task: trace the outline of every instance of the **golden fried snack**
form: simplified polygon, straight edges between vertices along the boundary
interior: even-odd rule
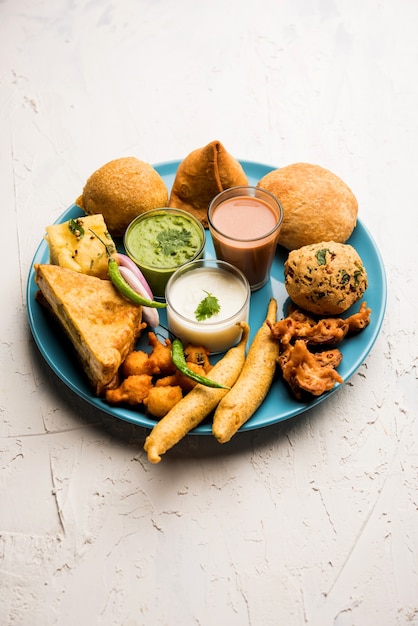
[[[309,316],[304,312],[298,309],[293,309],[286,318],[279,320],[273,324],[269,324],[272,335],[276,340],[280,341],[281,347],[283,348],[296,339],[304,339],[308,345],[325,344],[333,344],[338,343],[344,339],[347,335],[358,332],[363,329],[369,324],[370,320],[371,309],[367,307],[366,302],[362,302],[358,313],[353,314],[345,319],[328,317],[319,320]]]
[[[198,383],[178,370],[176,369],[175,373],[159,379],[156,381],[155,386],[174,386],[178,385],[186,393],[192,390]],[[205,376],[208,370],[197,364],[192,362],[187,362],[189,369],[202,376]]]
[[[358,312],[344,319],[336,318],[315,319],[299,309],[292,307],[287,317],[269,325],[272,336],[278,343],[280,347],[280,353],[277,361],[282,371],[284,380],[288,383],[295,396],[299,400],[304,400],[309,394],[320,395],[334,386],[335,382],[344,382],[335,370],[341,362],[343,355],[338,349],[317,351],[318,346],[339,343],[348,335],[359,332],[369,324],[371,310],[364,301]],[[309,351],[309,346],[313,346],[314,352]]]
[[[344,381],[334,368],[341,362],[342,356],[339,350],[334,350],[321,353],[311,353],[308,349],[305,342],[299,339],[292,345],[287,346],[285,354],[281,356],[278,361],[281,367],[284,379],[289,385],[295,396],[299,401],[304,399],[303,391],[315,396],[319,396],[333,388],[336,382],[342,383]]]
[[[208,205],[217,194],[227,188],[239,185],[248,185],[248,179],[240,163],[226,151],[220,141],[213,141],[204,147],[192,151],[180,164],[176,173],[169,201],[169,206],[179,208],[189,212],[199,219],[205,228],[208,226],[207,217]]]
[[[322,316],[340,314],[344,312],[362,297],[368,285],[368,279],[366,270],[358,253],[351,245],[328,240],[304,246],[290,252],[284,265],[285,286],[289,296],[294,303],[306,311]]]
[[[111,236],[123,236],[127,227],[135,217],[149,210],[167,206],[168,200],[168,191],[163,179],[151,165],[134,157],[123,157],[108,162],[93,173],[86,182],[82,193],[75,202],[87,215],[102,213]]]
[[[99,396],[104,395],[105,389],[116,387],[119,383],[119,372],[121,364],[133,349],[136,342],[146,324],[142,322],[142,307],[135,305],[122,296],[109,280],[104,280],[53,264],[35,264],[35,280],[39,288],[36,297],[52,314],[73,345],[82,368],[88,379],[95,395]]]
[[[279,244],[290,250],[321,241],[332,240],[339,242],[345,242],[350,236],[356,224],[358,211],[358,203],[350,188],[337,176],[328,170],[320,166],[306,163],[296,163],[280,168],[268,173],[258,182],[258,186],[274,194],[279,200],[283,209],[283,220],[278,240]]]
[[[352,315],[345,319],[349,327],[349,332],[350,334],[358,332],[368,326],[370,319],[371,309],[367,307],[367,303],[362,301],[359,312]]]
[[[148,333],[149,345],[152,346],[152,350],[149,356],[149,365],[155,374],[168,375],[175,372],[176,369],[172,361],[171,354],[171,343],[170,339],[166,338],[163,345],[159,340],[153,331]]]
[[[305,334],[304,338],[309,345],[322,344],[332,344],[341,342],[347,334],[349,330],[349,325],[346,320],[338,318],[325,318],[318,321],[316,325],[310,328]]]
[[[152,376],[144,374],[132,375],[125,379],[118,388],[106,391],[106,401],[112,404],[121,404],[136,405],[141,404],[148,395],[152,386]]]
[[[155,364],[150,361],[149,354],[141,350],[135,350],[128,355],[121,367],[121,373],[125,378],[134,375],[142,375],[140,374],[154,375],[158,374],[160,370]]]
[[[180,386],[173,386],[169,385],[165,386],[158,386],[156,385],[150,389],[148,394],[143,402],[149,413],[153,416],[159,419],[163,417],[182,399],[183,395],[182,390]]]
[[[185,358],[189,366],[193,363],[199,366],[203,369],[205,373],[209,372],[212,366],[209,360],[210,352],[205,346],[196,346],[188,343],[184,350]]]
[[[149,345],[153,347],[150,354],[142,350],[137,350],[130,353],[122,365],[121,372],[124,377],[141,374],[158,375],[168,375],[177,371],[171,359],[171,341],[166,338],[164,344],[159,341],[155,333],[151,331],[148,334]]]
[[[243,368],[237,381],[228,393],[221,400],[214,414],[212,431],[217,440],[221,443],[227,442],[254,413],[261,404],[269,391],[276,369],[276,365],[279,354],[279,345],[272,337],[268,321],[271,325],[276,321],[277,309],[277,301],[272,298],[269,302],[266,319],[256,334],[251,344]]]
[[[325,318],[313,323],[298,321],[289,316],[281,320],[270,326],[273,337],[280,340],[282,346],[288,345],[294,338],[303,338],[309,345],[320,344],[332,344],[340,342],[345,337],[349,330],[349,325],[347,321],[339,318]]]
[[[190,431],[206,418],[215,408],[228,389],[208,387],[198,384],[171,409],[153,429],[146,439],[144,448],[151,463],[157,463],[161,461],[161,455],[171,448]],[[231,387],[238,378],[245,361],[245,351],[249,333],[248,323],[240,322],[243,330],[241,339],[238,345],[230,349],[211,369],[211,379],[217,382]]]

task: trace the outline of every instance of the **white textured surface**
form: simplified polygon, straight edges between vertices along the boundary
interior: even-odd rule
[[[418,3],[414,0],[273,0],[243,1],[143,0],[3,0],[0,4],[0,163],[2,210],[0,441],[0,624],[27,626],[121,625],[244,626],[401,626],[418,624],[418,476],[417,289]],[[234,438],[227,450],[207,437],[185,439],[157,466],[149,465],[142,450],[145,433],[102,417],[58,383],[35,349],[27,323],[24,294],[30,262],[46,227],[78,196],[88,175],[110,159],[132,154],[152,163],[179,158],[217,138],[238,158],[280,165],[301,161],[319,163],[341,176],[357,194],[361,217],[382,250],[388,277],[388,307],[382,331],[370,355],[347,385],[316,409],[294,420]]]

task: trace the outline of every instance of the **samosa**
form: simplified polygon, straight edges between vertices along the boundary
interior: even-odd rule
[[[229,154],[220,141],[213,141],[204,147],[192,151],[180,164],[176,173],[169,201],[169,206],[185,210],[199,219],[204,227],[208,227],[207,216],[208,206],[214,197],[223,190],[235,186],[248,185],[248,179],[239,161]]]

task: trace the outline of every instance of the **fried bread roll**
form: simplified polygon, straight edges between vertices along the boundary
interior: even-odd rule
[[[161,176],[151,165],[134,157],[124,157],[108,162],[93,173],[88,179],[84,187],[82,195],[74,202],[88,214],[102,213],[111,236],[119,237],[123,235],[127,227],[135,217],[149,210],[167,206],[168,200],[168,190]]]
[[[207,218],[208,205],[215,196],[226,188],[241,185],[248,185],[248,179],[240,163],[226,151],[223,145],[218,141],[213,141],[204,147],[194,150],[180,163],[175,178],[169,201],[169,206],[178,208],[189,212],[199,219],[204,227],[208,227]]]
[[[302,246],[326,240],[332,240],[343,243],[349,238],[356,224],[358,209],[358,202],[349,187],[337,176],[328,170],[320,166],[306,163],[295,163],[268,173],[258,182],[258,186],[269,191],[277,197],[283,207],[283,220],[279,236],[279,244],[290,250],[296,249]]]

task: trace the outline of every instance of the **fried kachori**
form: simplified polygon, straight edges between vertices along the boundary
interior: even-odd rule
[[[296,249],[309,244],[329,240],[344,243],[350,236],[356,224],[358,212],[358,202],[351,190],[341,178],[321,166],[307,163],[296,163],[271,171],[258,181],[258,186],[274,194],[280,202],[283,208],[283,220],[279,236],[279,244],[290,250]]]
[[[352,245],[331,241],[324,241],[318,243],[305,246],[290,252],[284,265],[285,286],[289,296],[294,303],[303,309],[317,315],[330,315],[341,314],[361,298],[368,285],[367,272],[359,255]]]
[[[168,190],[160,174],[149,164],[134,157],[123,157],[108,162],[93,173],[88,179],[84,187],[83,192],[75,202],[87,214],[102,214],[111,235],[117,237],[121,237],[132,220],[139,215],[149,210],[167,206],[168,202]]]

